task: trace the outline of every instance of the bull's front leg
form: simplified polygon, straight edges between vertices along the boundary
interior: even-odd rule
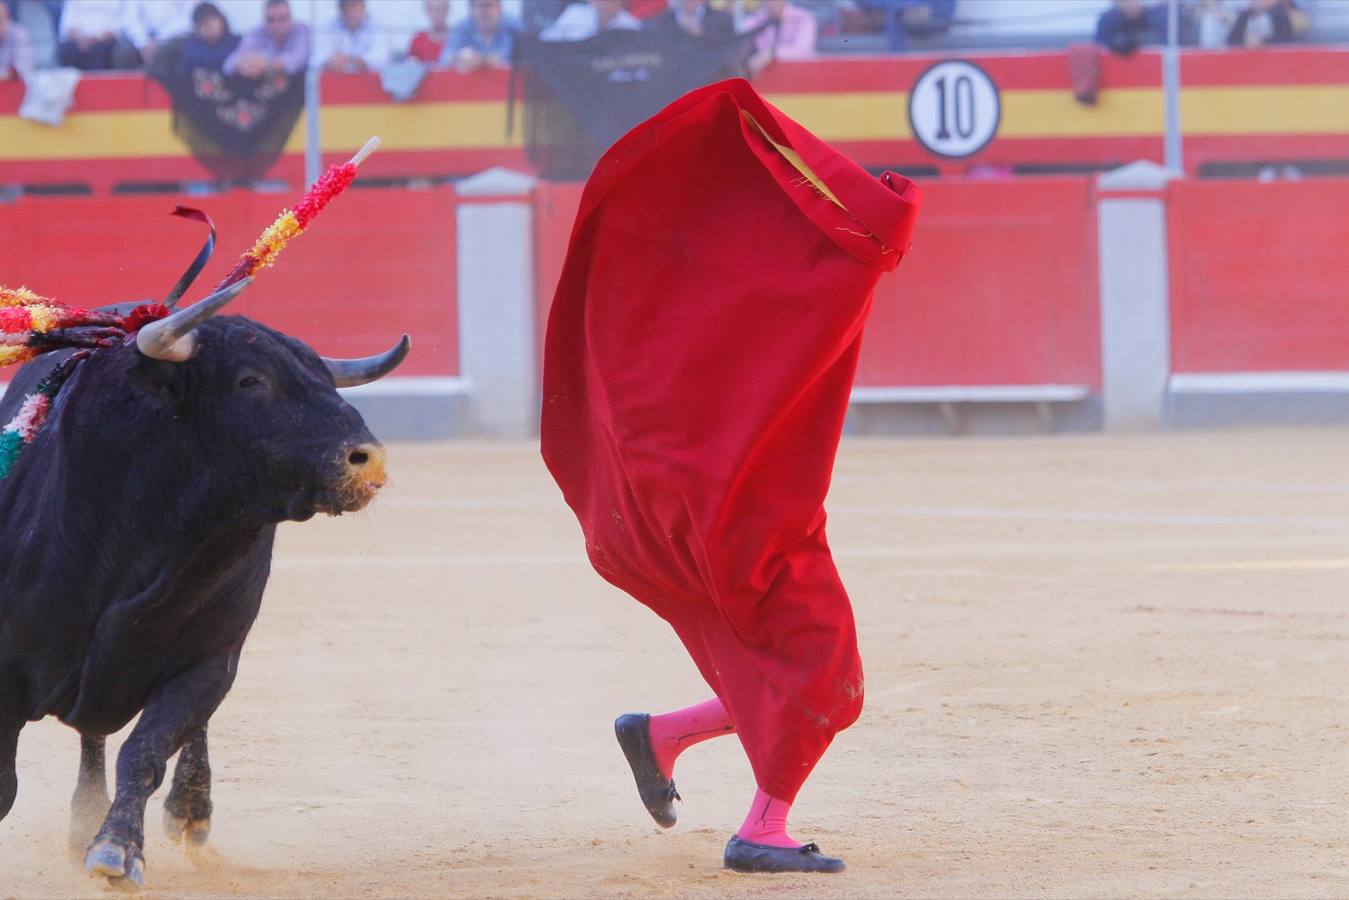
[[[5,818],[13,806],[17,793],[17,778],[16,761],[18,737],[26,721],[13,691],[0,680],[0,821]]]
[[[204,726],[233,682],[235,656],[218,658],[191,669],[156,689],[145,706],[138,723],[120,750],[117,765],[115,796],[107,816],[85,858],[85,867],[90,872],[107,876],[114,885],[140,887],[144,882],[143,831],[146,801],[164,780],[168,758]]]
[[[109,809],[110,801],[107,788],[105,765],[105,737],[98,735],[81,735],[81,754],[79,774],[71,805],[71,821],[68,835],[70,851],[77,861],[83,856]]]
[[[188,846],[205,844],[209,836],[212,807],[211,794],[211,772],[208,755],[206,727],[202,727],[189,738],[180,751],[170,791],[164,805],[164,829],[170,839]]]

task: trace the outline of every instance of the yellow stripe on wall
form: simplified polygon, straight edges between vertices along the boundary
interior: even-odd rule
[[[767,96],[768,100],[789,116],[825,141],[884,141],[888,140],[907,141],[913,139],[907,116],[907,93],[893,92],[859,92],[849,93],[776,94]]]
[[[321,110],[322,149],[326,152],[342,152],[359,149],[371,135],[380,135],[382,151],[454,150],[471,149],[510,149],[524,146],[519,124],[509,138],[506,133],[506,104],[500,100],[479,102],[448,102],[413,104],[357,104],[328,106]],[[286,149],[303,153],[304,143],[293,135]]]
[[[504,101],[462,101],[415,104],[337,104],[322,109],[323,151],[336,153],[356,150],[373,134],[381,135],[386,151],[451,151],[469,149],[515,149],[524,145],[520,128],[507,137]],[[1298,85],[1294,86],[1193,87],[1183,90],[1181,116],[1185,135],[1349,134],[1349,85]],[[113,159],[187,156],[188,150],[172,132],[170,110],[75,111],[57,128],[0,115],[0,161]],[[1029,139],[1159,136],[1164,132],[1164,95],[1159,88],[1122,88],[1102,91],[1095,107],[1078,104],[1067,89],[1003,91],[999,137]],[[911,141],[905,92],[772,94],[770,100],[819,136],[828,141]],[[306,139],[303,117],[285,146],[288,153],[303,153]]]
[[[1021,90],[1002,94],[1002,119],[998,133],[1001,137],[1024,138],[1132,137],[1158,135],[1164,132],[1164,95],[1160,90],[1149,88],[1123,88],[1100,92],[1096,105],[1090,106],[1077,102],[1068,88],[1049,90]]]
[[[1335,134],[1349,132],[1349,85],[1304,85],[1283,87],[1195,87],[1182,90],[1181,109],[1182,128],[1186,134],[1227,135],[1250,134]]]
[[[138,110],[71,113],[60,127],[53,127],[28,121],[15,116],[0,116],[0,160],[63,159],[96,159],[187,155],[186,147],[171,131],[171,113],[167,110]]]

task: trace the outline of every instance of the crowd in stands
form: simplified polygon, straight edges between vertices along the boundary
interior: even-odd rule
[[[1178,41],[1182,44],[1213,48],[1226,46],[1251,48],[1295,41],[1310,29],[1310,17],[1295,0],[1189,0],[1179,7],[1177,19]],[[1142,0],[1114,0],[1114,5],[1100,16],[1096,33],[1097,43],[1118,54],[1129,55],[1142,46],[1168,43],[1169,13],[1165,3],[1146,3]]]
[[[776,59],[800,59],[815,56],[820,37],[855,34],[884,35],[884,46],[895,52],[933,47],[934,40],[995,10],[1013,8],[1017,0],[990,7],[988,0],[423,0],[424,28],[407,41],[379,17],[392,8],[386,0],[320,0],[320,21],[312,28],[298,21],[288,0],[255,0],[264,9],[261,26],[243,35],[234,33],[225,7],[241,0],[0,0],[0,81],[22,76],[34,67],[34,45],[53,48],[48,63],[85,70],[132,69],[151,66],[165,42],[180,41],[184,63],[218,68],[229,74],[259,76],[271,71],[297,72],[306,67],[353,74],[378,69],[400,58],[461,71],[508,66],[517,34],[528,33],[547,41],[581,40],[608,29],[676,29],[701,40],[726,41],[735,33],[753,32],[750,67],[752,72]],[[1307,8],[1325,0],[1180,0],[1179,40],[1186,45],[1255,47],[1297,40],[1307,32],[1312,17]],[[1095,41],[1120,55],[1167,41],[1166,0],[1099,0]],[[1079,11],[1086,0],[1064,0]]]

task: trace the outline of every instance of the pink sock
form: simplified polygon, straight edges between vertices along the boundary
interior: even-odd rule
[[[661,715],[651,716],[649,727],[652,746],[656,762],[666,779],[672,779],[674,763],[681,752],[689,747],[706,740],[735,732],[735,727],[720,700],[715,698],[701,704]]]
[[[740,839],[767,846],[799,848],[803,845],[789,836],[787,832],[787,820],[790,812],[791,804],[771,796],[761,789],[757,789],[755,798],[746,819],[736,834]]]

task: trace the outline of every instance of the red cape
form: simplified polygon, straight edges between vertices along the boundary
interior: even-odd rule
[[[769,105],[744,81],[734,79],[690,93],[629,133],[602,158],[585,189],[548,324],[544,366],[542,448],[545,461],[579,520],[595,570],[670,622],[735,723],[761,788],[790,802],[837,731],[854,722],[861,708],[863,684],[852,611],[825,541],[823,510],[874,285],[906,251],[921,195],[916,185],[893,173],[872,177]]]

